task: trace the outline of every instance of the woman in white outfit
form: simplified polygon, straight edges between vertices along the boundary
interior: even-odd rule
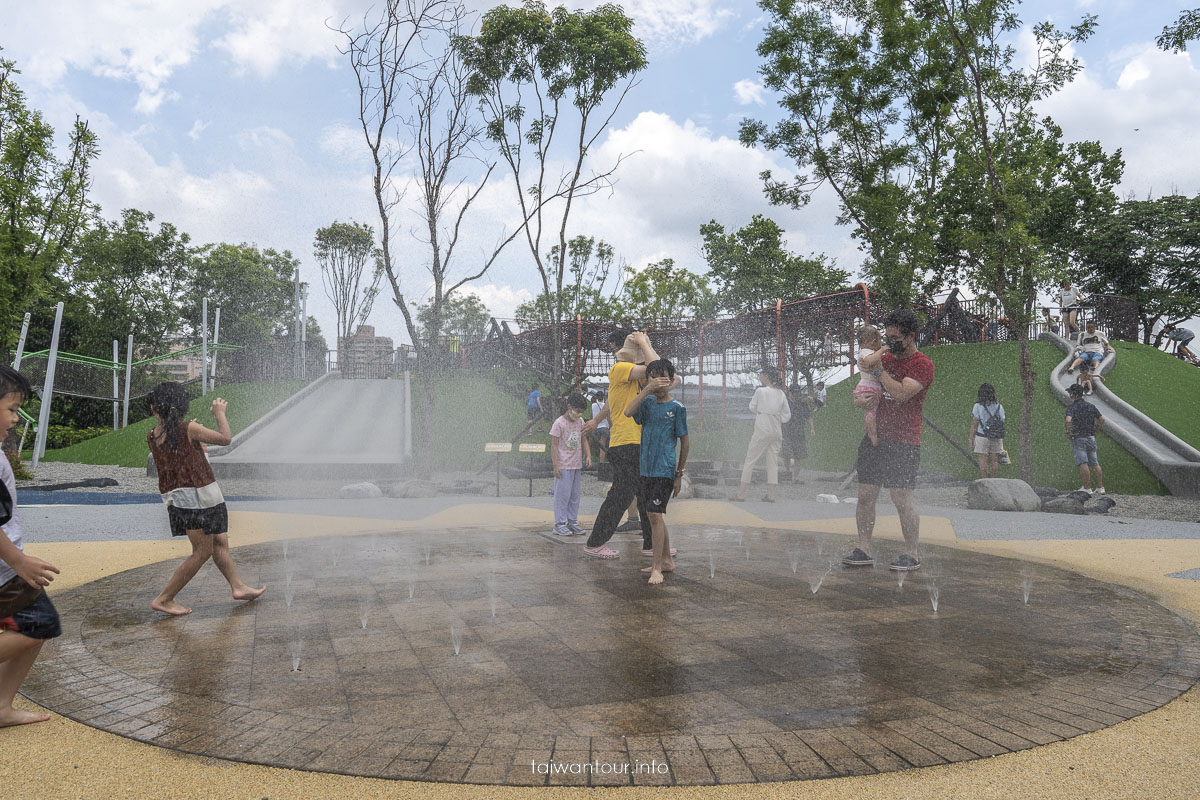
[[[759,374],[760,381],[763,385],[756,390],[748,408],[756,414],[754,429],[743,468],[738,493],[731,499],[744,502],[754,466],[761,457],[766,456],[767,493],[763,500],[767,502],[775,502],[775,491],[778,481],[778,458],[782,441],[782,425],[790,419],[791,413],[786,394],[780,387],[782,382],[779,373],[775,368],[765,367]]]

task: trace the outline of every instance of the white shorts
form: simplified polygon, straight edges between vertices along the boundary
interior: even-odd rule
[[[993,439],[978,435],[975,437],[974,450],[975,454],[998,454],[1004,450],[1003,439]]]

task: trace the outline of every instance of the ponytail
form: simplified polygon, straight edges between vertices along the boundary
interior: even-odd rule
[[[167,448],[173,451],[177,449],[179,444],[179,428],[189,408],[189,400],[183,386],[174,382],[164,382],[157,385],[150,393],[149,400],[151,408],[162,420]]]

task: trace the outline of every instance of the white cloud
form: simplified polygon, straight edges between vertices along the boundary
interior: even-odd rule
[[[256,0],[251,3],[230,3],[228,10],[234,28],[214,42],[215,46],[229,54],[239,69],[263,76],[272,76],[283,64],[294,65],[313,59],[334,67],[340,57],[336,49],[341,36],[326,26],[326,20],[332,25],[340,25],[345,15],[338,0]]]
[[[472,283],[466,285],[459,290],[478,297],[494,318],[501,319],[512,319],[518,306],[533,299],[534,295],[531,291],[525,288],[516,288],[510,285],[489,283],[485,284]]]
[[[210,123],[197,119],[193,124],[187,135],[193,141],[199,141],[204,130],[208,128]]]
[[[736,82],[733,87],[734,95],[737,102],[742,105],[756,104],[760,105],[764,104],[764,87],[761,83],[748,79],[744,79]]]
[[[1151,42],[1123,49],[1113,56],[1107,67],[1119,78],[1111,84],[1100,70],[1085,70],[1069,85],[1041,105],[1040,109],[1063,127],[1065,140],[1099,140],[1108,153],[1120,148],[1126,164],[1121,190],[1142,197],[1152,193],[1157,197],[1177,190],[1189,195],[1200,192],[1200,161],[1193,157],[1195,132],[1200,126],[1200,108],[1194,99],[1200,95],[1200,74],[1188,53],[1172,54],[1157,49]]]
[[[354,128],[341,122],[337,122],[322,129],[319,135],[319,146],[322,151],[340,160],[352,160],[362,157],[366,146],[361,129]]]

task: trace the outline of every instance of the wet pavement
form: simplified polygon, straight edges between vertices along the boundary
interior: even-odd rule
[[[924,547],[924,568],[900,581],[884,568],[848,570],[835,563],[846,537],[780,530],[677,526],[678,570],[662,588],[647,587],[637,569],[649,559],[589,560],[575,548],[523,531],[400,532],[252,545],[235,550],[242,577],[272,585],[262,601],[238,606],[211,564],[179,598],[196,610],[184,619],[161,619],[147,605],[178,561],[153,564],[88,583],[54,598],[70,629],[47,647],[23,690],[33,700],[72,719],[156,745],[234,760],[357,775],[498,784],[691,784],[788,780],[889,771],[996,755],[1076,736],[1158,708],[1194,684],[1200,674],[1200,639],[1182,619],[1133,591],[1054,568],[949,548]],[[880,541],[879,560],[895,555],[896,542]],[[637,540],[619,536],[623,551]]]

